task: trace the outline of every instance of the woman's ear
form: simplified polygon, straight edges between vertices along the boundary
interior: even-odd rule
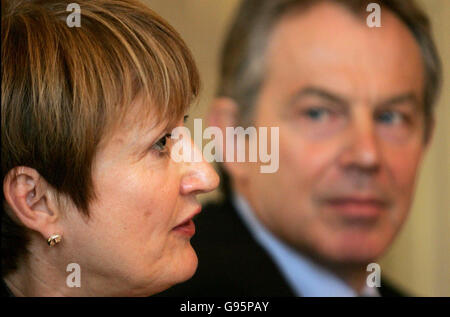
[[[60,233],[57,221],[60,216],[60,212],[51,188],[35,169],[21,166],[11,169],[4,179],[3,186],[4,196],[14,217],[21,221],[24,226],[41,234],[46,240],[51,234]]]

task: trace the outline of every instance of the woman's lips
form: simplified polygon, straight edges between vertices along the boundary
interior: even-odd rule
[[[198,208],[191,213],[190,214],[184,221],[172,229],[174,231],[180,233],[189,237],[192,237],[195,233],[195,225],[193,221],[193,218],[201,212],[201,206],[199,206]]]
[[[190,219],[173,228],[173,231],[180,233],[189,237],[192,237],[195,233],[195,225],[192,219]]]

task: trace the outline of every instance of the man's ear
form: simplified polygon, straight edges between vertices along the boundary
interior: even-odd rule
[[[207,118],[207,125],[220,128],[224,139],[222,151],[223,157],[223,167],[229,174],[235,178],[239,178],[242,177],[245,170],[242,163],[230,162],[226,162],[226,147],[227,143],[230,143],[227,137],[226,130],[227,127],[235,128],[238,124],[239,112],[239,106],[233,99],[226,97],[219,97],[214,99],[210,108]],[[234,144],[235,162],[236,160],[236,147],[237,141],[235,137]]]
[[[38,232],[46,239],[51,235],[57,233],[61,234],[57,221],[61,215],[51,189],[47,182],[40,175],[35,169],[21,166],[11,169],[3,181],[3,186],[4,196],[13,214],[12,216],[21,221],[23,225],[32,230]]]
[[[435,124],[436,122],[434,116],[429,120],[429,121],[427,129],[428,129],[426,134],[425,137],[424,143],[425,145],[425,150],[428,150],[432,142],[434,136],[435,130]]]
[[[207,117],[207,122],[208,126],[212,126],[219,127],[222,131],[223,135],[225,135],[225,127],[233,127],[237,124],[238,112],[238,106],[233,99],[226,97],[218,97],[213,100],[210,110]]]

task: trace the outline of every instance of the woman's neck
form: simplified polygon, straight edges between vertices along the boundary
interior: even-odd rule
[[[47,256],[37,256],[42,253],[38,252],[29,252],[26,257],[19,260],[16,270],[4,277],[5,283],[14,296],[23,297],[47,297],[70,296],[81,296],[80,289],[76,290],[69,288],[66,284],[66,277],[60,266],[54,264],[48,260]]]
[[[46,270],[36,270],[28,268],[20,267],[15,271],[7,275],[4,279],[6,284],[15,297],[50,297],[67,296],[54,284],[55,278],[47,279],[48,275],[39,273]]]

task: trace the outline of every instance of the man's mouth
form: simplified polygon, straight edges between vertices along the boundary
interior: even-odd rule
[[[368,198],[348,197],[343,198],[334,198],[326,200],[326,206],[338,212],[344,216],[351,218],[375,218],[385,211],[387,205],[385,201],[375,198]]]

